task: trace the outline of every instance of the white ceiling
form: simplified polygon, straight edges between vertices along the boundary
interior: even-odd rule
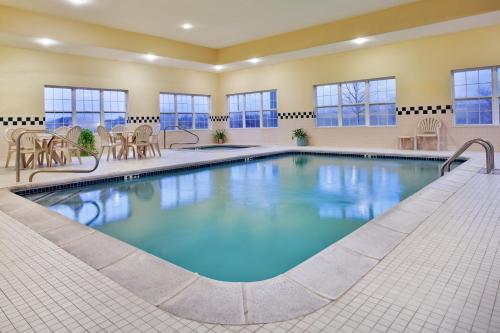
[[[88,4],[79,6],[72,5],[70,1],[64,0],[0,0],[0,4],[31,10],[103,25],[120,29],[148,34],[215,48],[219,48],[323,23],[329,22],[415,1],[415,0],[255,0],[88,0]],[[194,28],[187,31],[179,27],[186,22],[192,23]]]
[[[225,64],[220,71],[230,71],[278,63],[285,61],[341,52],[368,47],[373,47],[408,40],[427,37],[485,27],[500,24],[500,11],[487,13],[408,29],[377,35],[367,36],[367,42],[362,45],[357,45],[351,41],[347,41],[324,45],[301,50],[261,57],[261,61],[257,64],[252,64],[247,61],[243,61]],[[41,50],[58,53],[64,53],[106,59],[150,64],[154,65],[216,72],[217,70],[213,65],[209,64],[163,57],[159,57],[152,63],[144,58],[144,54],[135,53],[113,49],[103,48],[87,45],[72,44],[66,42],[47,47],[42,46],[35,42],[33,37],[23,36],[0,32],[0,45],[3,45]]]

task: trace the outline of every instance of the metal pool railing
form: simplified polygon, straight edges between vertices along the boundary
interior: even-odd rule
[[[94,171],[98,168],[99,164],[99,159],[96,153],[70,140],[65,137],[53,132],[46,130],[24,130],[18,137],[16,143],[16,182],[20,182],[21,156],[21,140],[22,136],[29,133],[42,134],[48,134],[52,136],[51,141],[55,138],[60,139],[76,147],[80,150],[85,152],[95,158],[95,162],[94,167],[90,169],[78,169],[54,168],[40,169],[36,170],[30,174],[29,178],[29,182],[32,182],[34,176],[40,173],[90,173]],[[37,163],[34,155],[33,157],[33,163]]]
[[[441,165],[440,173],[442,177],[446,171],[449,172],[451,168],[451,164],[463,153],[471,146],[474,144],[478,144],[482,146],[485,150],[486,156],[486,173],[489,174],[493,171],[495,167],[494,156],[494,146],[488,141],[480,138],[476,138],[466,142],[449,158]]]

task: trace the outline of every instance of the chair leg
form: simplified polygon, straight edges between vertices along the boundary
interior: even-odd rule
[[[70,164],[71,166],[72,162],[72,158],[71,154],[69,150],[65,150],[64,155],[65,153],[66,164]]]
[[[109,161],[110,154],[111,150],[111,147],[107,147],[108,152],[107,153],[107,161]]]
[[[76,154],[79,161],[79,164],[82,164],[81,154],[79,150],[78,150]]]
[[[116,160],[117,159],[116,148],[117,147],[113,147],[112,150],[113,158]]]
[[[10,147],[7,154],[5,168],[8,168],[9,166],[10,159],[12,154],[12,151],[10,149]]]
[[[154,150],[154,145],[152,142],[150,145],[153,155],[154,156],[156,156],[155,149]]]
[[[157,143],[155,144],[158,152],[159,157],[161,157],[161,152],[160,148],[159,143]]]

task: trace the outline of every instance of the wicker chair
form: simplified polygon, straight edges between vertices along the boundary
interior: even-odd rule
[[[147,152],[150,147],[150,138],[153,133],[152,127],[148,125],[141,125],[135,129],[133,137],[132,142],[128,147],[132,147],[134,156],[134,158],[137,152],[137,158],[146,158]]]
[[[159,155],[161,158],[161,152],[159,144],[159,136],[161,129],[161,125],[160,123],[153,125],[153,133],[150,138],[150,145],[154,156],[156,156],[155,153],[155,148],[156,148]]]
[[[436,150],[440,150],[441,141],[440,134],[440,129],[442,125],[441,121],[436,118],[425,118],[420,120],[417,126],[415,133],[415,149],[418,149],[418,142],[419,138],[423,140],[426,138],[435,138],[437,143]]]
[[[100,150],[99,158],[99,160],[104,152],[105,147],[106,148],[108,149],[107,156],[107,161],[109,161],[110,154],[112,151],[113,157],[115,160],[116,158],[116,149],[119,145],[120,144],[114,142],[113,138],[108,131],[104,126],[99,125],[98,127],[97,125],[97,132],[99,136],[100,140],[101,152]]]

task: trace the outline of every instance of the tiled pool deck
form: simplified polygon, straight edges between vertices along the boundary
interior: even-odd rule
[[[500,273],[500,176],[486,175],[477,172],[484,162],[484,155],[471,152],[471,159],[457,170],[431,184],[418,194],[418,202],[406,202],[388,218],[377,222],[382,226],[405,234],[405,238],[387,256],[381,255],[377,264],[351,288],[341,296],[313,313],[295,319],[272,324],[231,326],[206,324],[179,318],[160,309],[136,296],[93,268],[44,238],[38,233],[50,232],[50,228],[44,229],[50,216],[41,216],[30,228],[0,212],[0,332],[16,331],[175,331],[290,332],[340,331],[344,332],[401,331],[415,332],[452,331],[500,332],[500,299],[497,295],[499,291]],[[276,147],[258,147],[239,151],[195,152],[177,151],[165,152],[162,159],[102,163],[97,176],[134,172],[139,169],[235,157],[242,154],[264,153],[280,150]],[[76,175],[38,175],[46,183],[74,180]],[[11,170],[0,173],[0,188],[14,185],[14,174]],[[356,250],[362,253],[369,246],[371,252],[380,248],[370,244],[371,237],[357,239],[361,247]],[[0,211],[4,211],[9,201],[0,200]],[[414,222],[424,213],[425,217],[417,227]],[[402,152],[378,150],[386,154]],[[436,153],[418,152],[423,155],[436,155]],[[325,285],[319,282],[317,293]],[[342,151],[361,151],[346,148]]]

